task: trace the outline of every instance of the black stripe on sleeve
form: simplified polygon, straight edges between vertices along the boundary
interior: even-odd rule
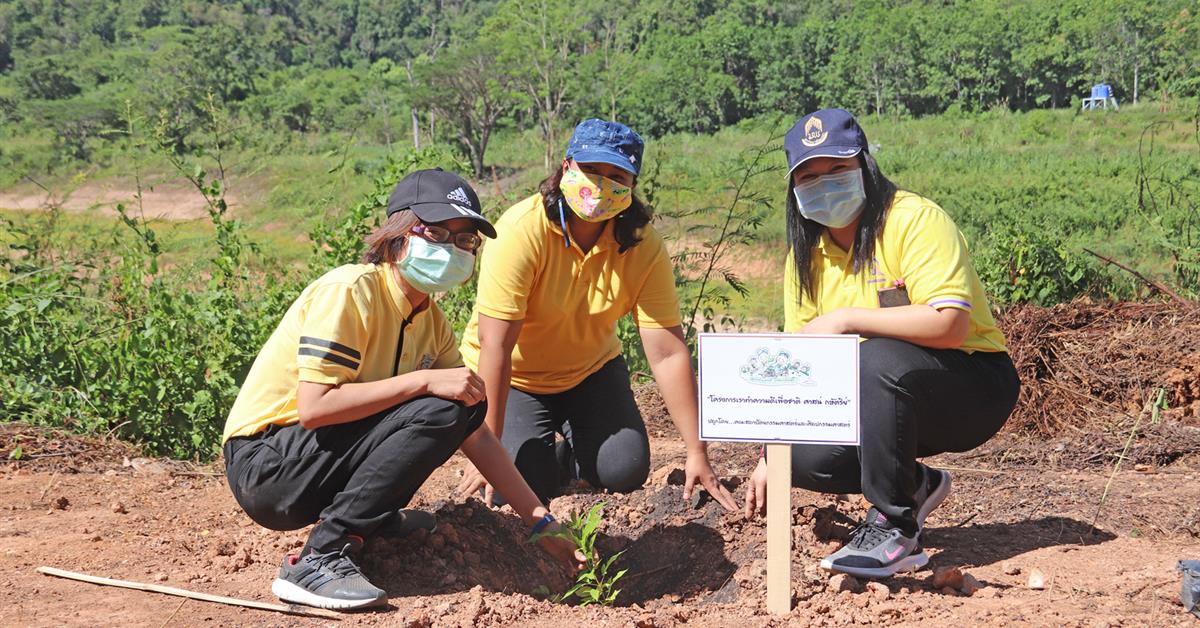
[[[302,356],[312,356],[338,364],[345,367],[357,370],[359,366],[358,362],[349,359],[337,354],[308,347],[300,347],[298,353]]]
[[[300,344],[305,344],[332,349],[348,356],[356,360],[361,360],[361,354],[354,349],[339,343],[311,337],[302,336],[298,339]]]

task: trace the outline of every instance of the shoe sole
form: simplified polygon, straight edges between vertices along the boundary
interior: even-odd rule
[[[822,560],[820,567],[825,570],[833,572],[844,573],[855,577],[869,579],[877,579],[890,577],[900,572],[909,571],[915,571],[925,566],[930,558],[922,551],[919,553],[910,555],[886,567],[870,568],[839,567],[834,565],[827,559]]]
[[[916,518],[918,529],[923,531],[925,521],[928,515],[942,503],[949,494],[951,487],[951,476],[947,471],[933,469],[941,474],[941,481],[938,487],[933,493],[929,494],[919,510]]]
[[[386,595],[371,599],[348,600],[326,597],[310,592],[291,582],[277,578],[272,585],[272,592],[282,601],[314,607],[335,610],[345,610],[362,608],[386,604]]]

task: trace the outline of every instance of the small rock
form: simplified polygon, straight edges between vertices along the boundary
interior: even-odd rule
[[[888,587],[882,583],[875,581],[871,581],[866,584],[866,591],[877,601],[884,601],[888,599],[890,595],[890,591]]]
[[[828,586],[829,590],[835,593],[846,591],[853,593],[857,592],[861,590],[860,583],[852,576],[840,573],[832,576],[829,580]]]
[[[1001,569],[1003,574],[1008,575],[1016,575],[1020,574],[1021,570],[1019,566],[1014,563],[1010,561],[1004,561],[1001,565]]]
[[[445,537],[439,533],[434,533],[429,540],[429,545],[436,549],[440,549],[444,547],[446,543]]]
[[[67,509],[70,505],[70,501],[64,496],[60,496],[52,502],[53,507],[58,510],[63,510]]]
[[[932,579],[932,583],[935,588],[943,588],[948,587],[958,589],[962,588],[964,576],[959,568],[943,566],[935,569]]]
[[[1046,584],[1046,580],[1044,574],[1039,569],[1035,568],[1030,570],[1027,582],[1028,589],[1037,590],[1043,590]]]
[[[968,573],[963,576],[963,581],[959,591],[968,596],[973,595],[983,587],[979,581],[972,575]]]
[[[127,512],[125,505],[119,501],[111,502],[110,509],[113,513],[122,514]]]
[[[685,485],[686,475],[683,469],[669,465],[657,469],[651,476],[650,483],[652,486]]]
[[[89,539],[89,541],[94,542],[98,542],[102,540],[102,537],[98,534],[93,534]]]
[[[949,586],[941,587],[941,594],[948,596],[955,596],[959,595],[958,590],[953,588]]]
[[[163,572],[159,572],[154,576],[154,580],[158,582],[164,582],[168,580],[168,575]]]

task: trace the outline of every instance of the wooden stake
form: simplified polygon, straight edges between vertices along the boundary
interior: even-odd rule
[[[45,566],[37,567],[38,572],[46,575],[59,577],[106,586],[112,586],[159,593],[203,601],[271,611],[294,615],[306,616],[337,620],[341,619],[341,614],[329,610],[312,608],[289,604],[274,604],[195,592],[172,587],[99,577]]]
[[[767,605],[769,613],[784,614],[791,612],[791,508],[790,500],[791,478],[791,458],[792,448],[790,444],[766,444],[768,474],[767,487]]]

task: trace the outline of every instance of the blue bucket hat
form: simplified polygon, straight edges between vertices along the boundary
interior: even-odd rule
[[[583,121],[576,127],[568,145],[566,157],[582,163],[605,163],[618,167],[635,175],[639,174],[644,145],[642,137],[630,128],[621,123],[593,118]]]
[[[787,133],[784,140],[784,149],[787,159],[789,180],[795,169],[805,161],[819,157],[847,158],[857,155],[861,152],[869,152],[866,136],[852,114],[842,109],[821,109],[809,114],[800,119]]]

